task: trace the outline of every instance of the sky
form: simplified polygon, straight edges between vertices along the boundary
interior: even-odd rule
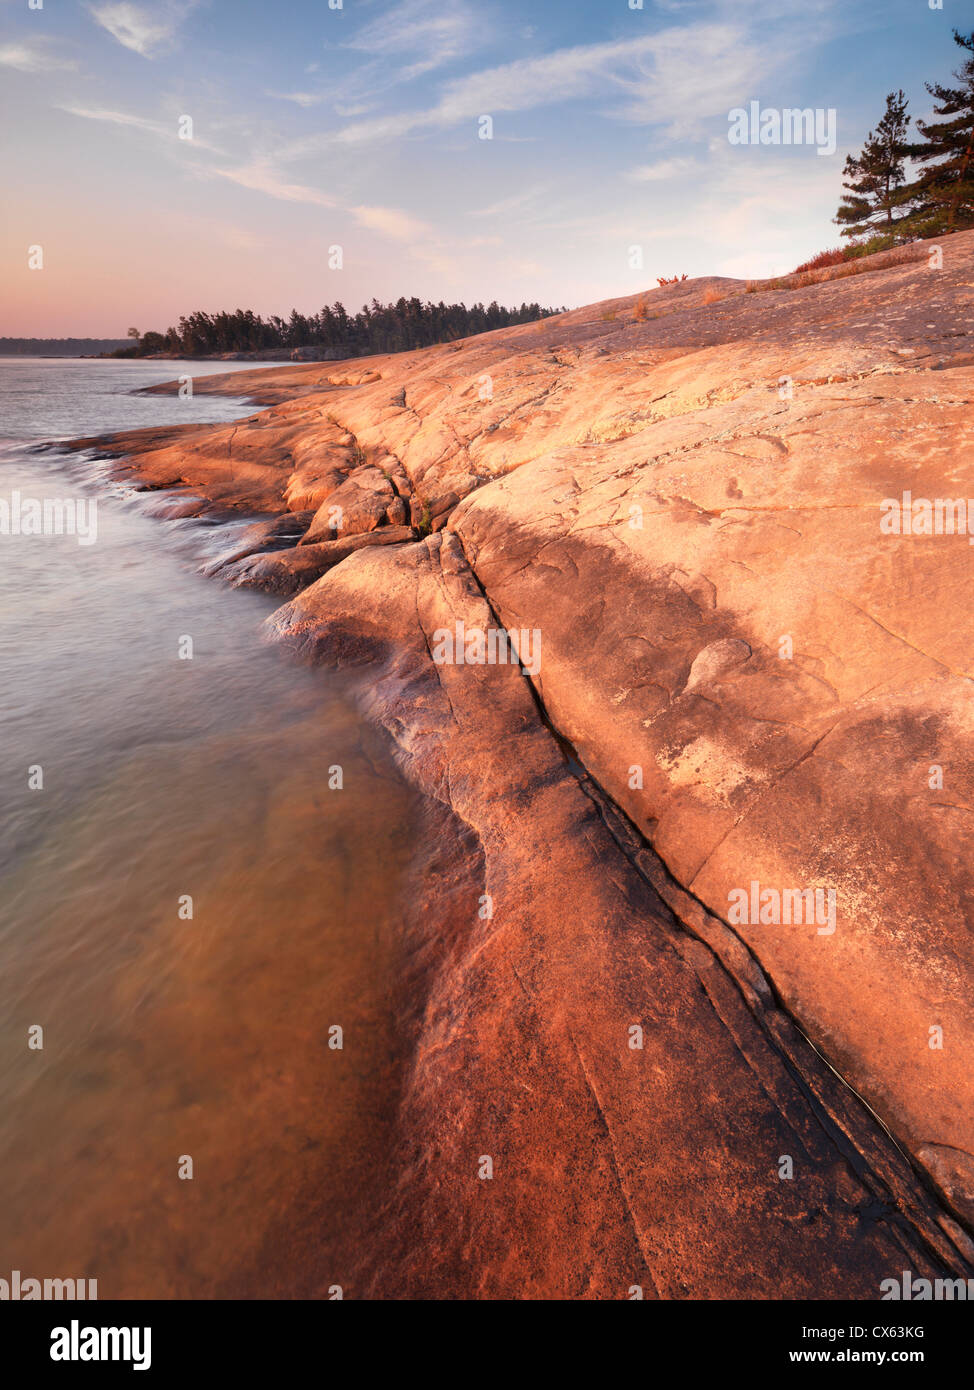
[[[261,313],[313,312],[339,299],[351,312],[373,297],[576,306],[645,289],[663,275],[778,275],[841,239],[834,225],[844,160],[882,116],[887,91],[903,87],[915,118],[932,111],[924,81],[945,81],[961,57],[949,31],[974,27],[968,0],[460,0],[0,0],[0,267],[0,336],[122,336],[131,328],[163,330],[194,309],[252,308]],[[816,144],[731,144],[729,114],[755,100],[762,110],[800,107],[835,112],[835,152],[821,154]]]

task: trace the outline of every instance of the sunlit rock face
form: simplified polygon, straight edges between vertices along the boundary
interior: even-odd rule
[[[287,599],[270,630],[304,654],[354,673],[365,709],[394,735],[410,778],[449,813],[442,883],[409,926],[423,967],[409,986],[414,1062],[403,1094],[397,1181],[370,1274],[377,1291],[393,1269],[404,1292],[459,1296],[721,1297],[878,1296],[880,1280],[901,1267],[896,1241],[913,1240],[916,1264],[966,1269],[974,1207],[970,822],[974,791],[969,580],[974,529],[974,232],[834,272],[755,285],[715,278],[690,281],[417,353],[207,378],[198,389],[250,395],[268,408],[236,424],[126,434],[101,443],[150,486],[183,489],[200,509],[302,514],[300,533],[272,531],[217,570],[235,582],[262,583]],[[531,634],[532,661],[491,661],[471,633]],[[874,1116],[926,1175],[929,1194]]]

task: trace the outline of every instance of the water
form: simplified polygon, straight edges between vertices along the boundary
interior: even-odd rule
[[[199,521],[161,522],[128,487],[109,482],[99,462],[27,450],[27,441],[181,421],[214,421],[249,413],[244,401],[130,396],[131,389],[171,378],[174,364],[0,360],[0,495],[98,497],[97,543],[82,547],[75,537],[0,536],[0,621],[4,671],[0,709],[0,1277],[97,1278],[99,1297],[316,1296],[343,1280],[382,1183],[400,1067],[393,1016],[398,905],[412,839],[413,803],[384,746],[358,719],[329,675],[298,667],[261,642],[258,629],[274,603],[200,577],[198,566],[227,541],[227,531]],[[180,638],[193,638],[194,659],[178,660]],[[28,768],[43,769],[43,789],[29,789]],[[344,1029],[344,1049],[328,1046],[333,1024]],[[43,1027],[43,1050],[27,1046],[34,1026]],[[343,767],[343,789],[328,787],[335,765]],[[179,915],[188,894],[193,918]]]

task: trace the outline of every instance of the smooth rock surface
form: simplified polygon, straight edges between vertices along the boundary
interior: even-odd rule
[[[623,1296],[641,1259],[661,1295],[834,1296],[836,1279],[862,1298],[905,1228],[948,1260],[974,1252],[973,873],[965,858],[974,800],[968,535],[883,533],[884,499],[974,499],[974,231],[804,284],[697,279],[412,354],[205,378],[198,387],[276,403],[236,425],[139,432],[78,444],[111,452],[150,486],[188,489],[206,505],[272,513],[319,510],[354,476],[369,481],[356,524],[391,534],[390,495],[414,525],[408,541],[358,550],[327,571],[297,560],[275,630],[307,654],[361,673],[361,699],[398,742],[411,775],[471,836],[455,868],[456,894],[444,893],[440,938],[419,947],[429,999],[416,1027],[416,1064],[403,1110],[402,1181],[388,1211],[389,1255],[408,1288],[467,1288],[469,1296]],[[854,1185],[821,1134],[804,1190],[776,1179],[777,1155],[791,1152],[818,1063],[804,1033],[911,1156],[912,1173],[860,1103],[840,1085]],[[435,665],[434,631],[473,620],[541,633],[541,661],[532,685],[512,667]],[[760,889],[834,892],[834,922],[739,921],[731,907],[756,882]],[[850,1220],[874,1182],[894,1226],[869,1250],[854,1244]],[[790,1015],[801,1028],[783,1080],[754,1087],[755,1027],[778,1059]],[[808,1229],[792,1244],[779,1220],[821,1223],[822,1244],[801,1274]],[[501,906],[489,929],[465,916],[480,884]],[[241,562],[274,568],[332,543],[310,543]],[[495,1153],[508,1186],[477,1180],[478,1155]],[[644,1018],[647,1050],[634,1059],[618,1034]],[[634,839],[625,853],[607,827],[616,806]],[[419,1221],[430,1272],[407,1232]]]

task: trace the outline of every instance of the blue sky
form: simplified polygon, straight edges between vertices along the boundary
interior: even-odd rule
[[[840,239],[830,221],[839,200],[843,160],[881,116],[886,91],[903,86],[915,117],[931,111],[923,80],[944,80],[959,61],[949,30],[974,26],[969,2],[925,0],[748,0],[645,0],[641,10],[619,0],[347,0],[336,10],[325,0],[42,0],[0,1],[0,72],[6,213],[0,233],[5,289],[0,334],[123,334],[128,326],[163,328],[191,309],[250,306],[264,313],[399,297],[580,304],[653,286],[657,274],[776,274]],[[731,146],[727,113],[753,99],[768,107],[836,108],[837,150],[824,158],[811,146]],[[44,246],[44,271],[26,269],[30,245]],[[342,269],[328,269],[328,251],[342,246]],[[478,138],[484,114],[493,120],[493,139]],[[177,135],[184,116],[192,118],[192,140]],[[630,266],[633,245],[642,247],[643,269]]]

